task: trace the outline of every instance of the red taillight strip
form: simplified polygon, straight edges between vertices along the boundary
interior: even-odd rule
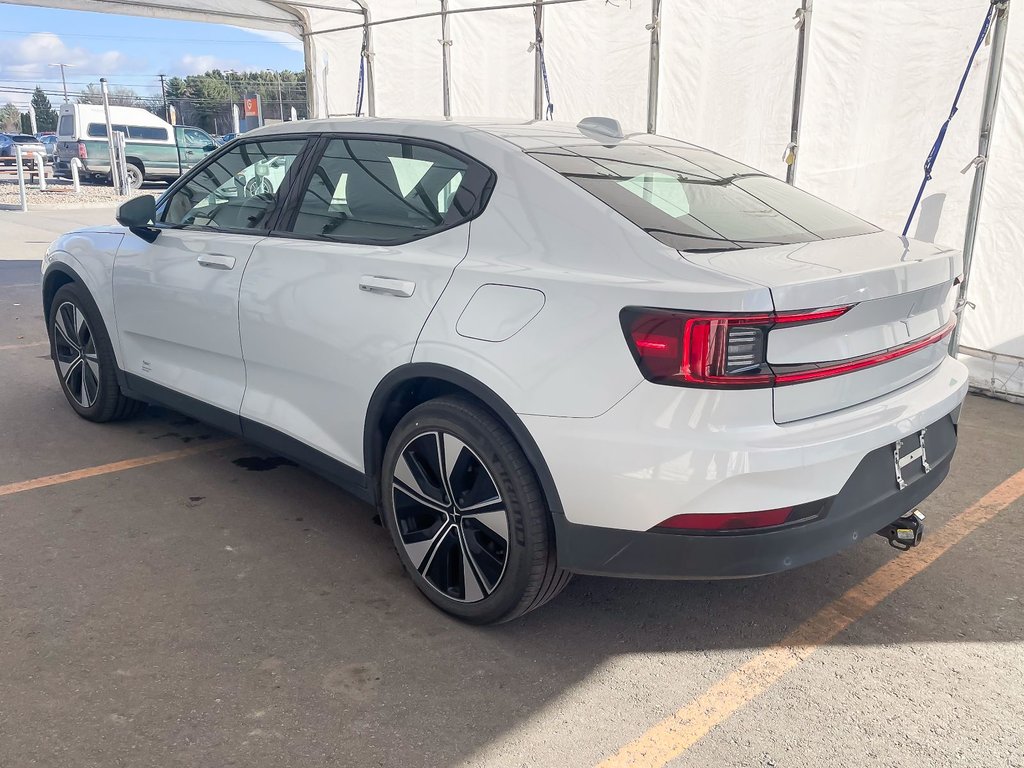
[[[876,366],[914,353],[941,341],[950,335],[956,324],[956,316],[954,315],[943,327],[928,336],[880,352],[814,367],[792,370],[792,366],[772,366],[775,373],[774,382],[777,386],[807,382],[841,375]]]
[[[849,312],[855,305],[845,305],[811,310],[785,311],[775,313],[773,320],[775,324],[808,324],[837,318]]]

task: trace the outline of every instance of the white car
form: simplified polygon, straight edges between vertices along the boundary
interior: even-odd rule
[[[965,367],[947,354],[962,259],[958,252],[895,236],[775,179],[703,148],[652,134],[623,135],[615,120],[594,117],[579,123],[474,124],[386,119],[320,120],[254,130],[214,153],[155,200],[145,195],[121,206],[118,225],[80,230],[57,239],[44,258],[43,300],[56,368],[71,408],[94,422],[127,417],[158,402],[275,450],[328,476],[378,508],[415,586],[441,609],[477,624],[512,619],[552,599],[574,573],[685,579],[748,577],[780,571],[823,558],[885,529],[894,546],[915,544],[921,532],[912,511],[947,475],[968,380]]]

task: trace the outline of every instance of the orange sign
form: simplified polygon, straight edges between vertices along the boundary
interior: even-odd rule
[[[253,96],[244,98],[244,117],[259,117],[259,101],[258,96]]]

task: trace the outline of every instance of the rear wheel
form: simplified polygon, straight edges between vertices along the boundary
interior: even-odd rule
[[[133,163],[128,163],[126,167],[127,177],[129,188],[132,190],[137,190],[141,188],[144,180],[144,176],[143,172],[139,166]]]
[[[117,382],[116,363],[111,344],[102,320],[85,291],[77,283],[70,283],[58,289],[51,304],[49,332],[52,356],[62,389],[70,405],[82,417],[95,422],[102,422],[131,418],[143,410],[146,404],[123,395]]]
[[[494,416],[471,401],[449,396],[416,407],[402,419],[389,441],[382,472],[382,498],[386,522],[402,564],[420,591],[439,608],[465,621],[481,624],[511,620],[545,603],[559,593],[571,576],[557,567],[551,522],[536,477],[518,443]]]

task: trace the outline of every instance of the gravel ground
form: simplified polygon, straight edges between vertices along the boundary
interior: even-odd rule
[[[28,205],[30,210],[36,209],[75,208],[99,206],[107,206],[121,202],[125,198],[119,198],[111,187],[81,183],[79,192],[75,193],[72,183],[68,180],[47,178],[47,190],[40,190],[31,184],[28,191]],[[0,177],[0,209],[20,208],[20,197],[16,178]],[[135,194],[142,194],[151,192],[145,189]]]

